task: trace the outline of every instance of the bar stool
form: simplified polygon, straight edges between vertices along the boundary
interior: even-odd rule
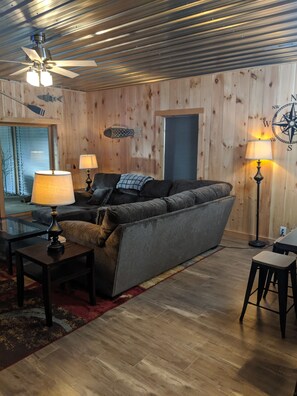
[[[253,257],[243,306],[240,318],[240,322],[242,323],[246,310],[248,304],[254,305],[279,314],[282,339],[285,337],[286,319],[286,315],[294,305],[296,317],[297,317],[297,301],[296,278],[296,261],[295,257],[280,254],[268,251],[262,251],[262,252]],[[259,305],[262,298],[268,272],[273,272],[277,276],[278,284],[278,290],[279,312],[266,307]],[[293,303],[287,311],[288,284],[289,272],[291,280],[293,299]],[[258,288],[252,291],[253,284],[257,270],[259,270],[258,283]],[[250,296],[256,292],[257,290],[257,300],[256,304],[249,301]]]

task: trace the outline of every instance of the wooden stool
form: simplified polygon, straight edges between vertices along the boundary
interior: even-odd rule
[[[297,317],[297,301],[296,278],[296,262],[295,257],[280,254],[268,251],[262,251],[262,252],[253,257],[249,277],[243,306],[240,318],[240,322],[242,322],[248,304],[255,305],[270,311],[278,313],[280,318],[280,325],[282,338],[285,338],[286,318],[287,313],[294,305],[296,317]],[[278,289],[279,311],[275,311],[271,309],[259,305],[262,298],[265,287],[267,275],[269,272],[273,272],[277,276],[278,282]],[[289,273],[290,273],[294,303],[293,303],[287,311],[288,283]],[[259,269],[258,288],[252,292],[253,283],[258,269]],[[256,292],[257,290],[257,303],[255,304],[249,301],[250,296]]]

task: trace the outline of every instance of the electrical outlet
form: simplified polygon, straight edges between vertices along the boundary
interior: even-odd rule
[[[287,227],[283,226],[280,226],[280,236],[285,236],[287,232]]]

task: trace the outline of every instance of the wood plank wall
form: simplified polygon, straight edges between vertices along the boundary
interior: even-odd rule
[[[5,124],[10,123],[25,123],[53,125],[57,125],[57,133],[59,153],[58,154],[59,169],[66,170],[71,170],[73,177],[73,181],[75,188],[83,187],[86,176],[86,172],[78,169],[79,154],[86,153],[93,149],[92,144],[92,139],[88,137],[87,120],[86,93],[77,91],[65,90],[58,88],[35,88],[26,83],[12,82],[0,80],[0,89],[1,91],[25,104],[25,105],[20,104],[0,94],[0,123]],[[38,106],[45,110],[44,116],[37,115],[25,106],[29,104],[33,104]],[[53,97],[52,101],[47,102],[37,97],[48,94]]]
[[[159,111],[188,109],[202,109],[203,113],[199,115],[199,153],[197,177],[207,179],[220,179],[232,183],[236,202],[226,229],[246,235],[251,235],[255,232],[256,185],[253,179],[256,172],[256,161],[245,161],[246,142],[253,138],[273,138],[271,120],[276,111],[272,106],[282,106],[292,101],[292,95],[297,95],[296,78],[296,63],[246,69],[129,87],[98,92],[86,93],[55,88],[36,88],[18,82],[0,81],[0,90],[27,104],[35,104],[45,109],[45,117],[37,116],[24,106],[0,95],[0,119],[18,120],[25,119],[36,123],[44,118],[51,120],[53,124],[57,123],[60,169],[68,169],[72,171],[75,188],[84,187],[85,173],[78,169],[79,155],[83,153],[96,153],[100,171],[109,172],[137,172],[162,178],[163,170],[163,117],[156,115]],[[278,237],[280,224],[286,226],[290,229],[297,227],[297,216],[295,205],[297,195],[296,164],[297,143],[292,145],[292,150],[288,152],[288,146],[276,139],[273,143],[274,162],[264,161],[262,168],[264,179],[261,185],[261,203],[260,236],[274,238]],[[140,127],[143,131],[133,138],[117,139],[106,138],[103,134],[104,129],[115,124],[126,125],[131,128]],[[44,102],[36,96],[48,93],[60,99],[53,102]]]
[[[161,178],[163,173],[163,119],[155,114],[163,110],[191,109],[202,108],[204,113],[200,117],[198,171],[196,175],[200,178],[222,180],[232,183],[236,202],[226,229],[246,235],[255,234],[256,184],[253,178],[256,172],[256,161],[245,161],[245,154],[247,140],[260,137],[263,139],[274,138],[270,122],[277,109],[272,106],[289,104],[297,91],[295,78],[296,72],[296,63],[247,69],[123,88],[90,93],[87,94],[88,121],[89,125],[88,129],[98,157],[100,171],[109,172],[139,172]],[[297,212],[295,205],[297,194],[296,165],[297,144],[292,144],[292,150],[288,152],[288,145],[277,140],[272,143],[274,156],[274,162],[262,161],[262,170],[264,179],[261,185],[261,202],[260,235],[274,239],[279,235],[279,226],[284,225],[291,229],[297,226]],[[104,129],[114,124],[122,124],[132,128],[141,127],[143,132],[137,137],[121,139],[108,139],[103,134]]]

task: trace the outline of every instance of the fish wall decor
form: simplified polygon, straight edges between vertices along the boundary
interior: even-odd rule
[[[112,139],[116,139],[129,137],[133,137],[141,132],[141,128],[135,128],[133,129],[126,126],[118,125],[113,125],[113,126],[106,128],[103,133],[104,135],[105,136]]]
[[[50,95],[49,91],[47,94],[43,95],[37,95],[38,98],[46,102],[62,102],[63,96],[59,96],[59,97],[51,95]]]
[[[30,104],[27,104],[15,98],[8,95],[2,91],[0,91],[0,94],[9,98],[26,107],[33,112],[39,115],[44,116],[45,112],[46,111],[38,106]]]

